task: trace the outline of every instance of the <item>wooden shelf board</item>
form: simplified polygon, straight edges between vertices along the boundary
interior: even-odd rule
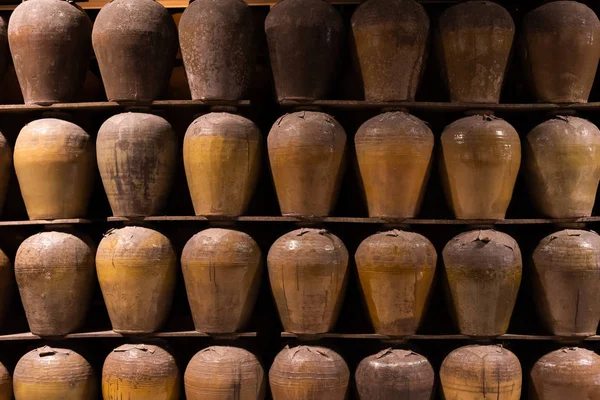
[[[176,332],[159,332],[142,336],[149,338],[173,338],[177,337],[181,338],[190,337],[201,337],[219,339],[235,339],[243,337],[255,337],[257,336],[256,332],[248,332],[225,334],[210,334],[194,331],[178,331]],[[115,338],[132,337],[129,335],[122,335],[111,330],[111,331],[86,332],[67,334],[59,340],[70,339],[108,338]],[[0,341],[42,340],[42,338],[29,332],[25,333],[21,333],[4,335],[0,335]]]
[[[300,335],[288,332],[281,332],[281,338],[295,338],[311,340],[328,339],[364,339],[387,340],[476,340],[478,339],[465,335],[458,334],[436,335],[414,335],[403,337],[398,337],[376,334],[358,334],[336,333],[326,333],[314,335]],[[566,338],[549,335],[534,335],[512,334],[504,334],[491,339],[494,340],[517,340],[540,341],[562,341]],[[596,335],[581,339],[585,341],[600,341],[600,336]]]
[[[9,105],[0,105],[0,113],[14,113],[23,112],[67,110],[80,110],[95,111],[104,110],[123,109],[129,107],[145,107],[176,108],[199,107],[224,106],[245,107],[250,105],[250,100],[228,101],[211,101],[189,100],[160,100],[145,104],[131,104],[112,102],[87,102],[65,103],[58,103],[46,106],[38,105],[13,104]]]

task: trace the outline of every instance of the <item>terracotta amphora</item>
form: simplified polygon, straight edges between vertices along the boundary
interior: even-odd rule
[[[564,103],[587,102],[594,80],[600,56],[600,21],[594,12],[587,5],[574,1],[554,1],[543,5],[527,14],[523,20],[522,51],[526,73],[534,95],[541,102]]]
[[[281,116],[273,126],[267,138],[269,161],[281,212],[285,216],[319,217],[328,216],[334,207],[345,166],[346,135],[344,129],[332,116],[321,112],[301,111]],[[297,0],[283,0],[287,2]]]
[[[327,332],[334,327],[344,297],[348,271],[348,252],[340,239],[326,230],[303,228],[285,234],[275,241],[269,251],[267,259],[269,277],[273,294],[283,326],[286,331],[301,334],[315,334]]]
[[[600,179],[600,131],[594,124],[584,119],[571,116],[558,116],[536,126],[527,136],[524,143],[524,160],[527,183],[533,202],[539,212],[551,218],[568,218],[590,216],[593,208]]]
[[[108,231],[99,244],[96,256],[96,267],[99,283],[114,331],[124,334],[139,335],[153,332],[160,328],[169,315],[176,278],[177,256],[168,238],[156,231],[148,228],[133,226]]]
[[[315,399],[344,400],[347,394],[350,375],[348,367],[341,356],[328,348],[313,346],[299,346],[291,348],[287,345],[275,358],[269,372],[269,381],[273,400],[302,400]]]
[[[92,22],[86,13],[72,1],[60,0],[28,0],[18,5],[11,15],[8,28],[8,39],[13,61],[25,103],[46,105],[57,103],[73,101],[83,84],[89,65],[92,52]]]
[[[480,103],[498,103],[507,67],[511,53],[515,32],[515,26],[511,16],[502,6],[490,1],[467,1],[448,8],[441,15],[439,21],[438,55],[448,87],[452,102]]]
[[[102,369],[102,395],[104,399],[114,399],[175,400],[179,400],[181,389],[181,378],[176,361],[170,353],[158,346],[142,344],[125,344],[115,349],[107,356]]]
[[[96,162],[94,141],[83,129],[73,123],[64,120],[52,118],[44,118],[29,123],[23,127],[17,138],[14,151],[14,166],[25,205],[30,219],[48,219],[77,218],[85,216],[93,187]]]
[[[419,326],[428,302],[437,262],[436,250],[428,239],[416,233],[393,230],[372,235],[365,239],[356,250],[355,259],[358,272],[359,282],[375,332],[380,334],[392,336],[406,336],[415,334]]]
[[[97,380],[93,368],[85,358],[70,349],[54,348],[46,346],[30,351],[21,358],[15,367],[13,379],[13,385],[15,400],[84,400],[95,399],[97,394]]]
[[[429,18],[422,5],[413,0],[367,0],[360,5],[353,14],[351,21],[352,42],[357,62],[357,69],[360,73],[364,87],[364,96],[366,101],[414,101],[427,57],[427,49],[430,24]]]
[[[250,317],[258,294],[262,269],[262,260],[261,251],[254,239],[245,233],[229,229],[211,228],[202,231],[193,236],[184,247],[181,258],[181,266],[196,331],[215,333],[230,333],[241,329]]]
[[[363,359],[359,364],[355,373],[355,380],[360,400],[404,399],[419,400],[432,400],[435,380],[435,372],[427,359],[419,354],[411,351],[389,348]]]
[[[96,147],[98,166],[104,187],[114,216],[149,216],[159,214],[164,207],[172,185],[177,163],[178,140],[170,124],[163,117],[145,113],[129,112],[112,116],[100,127],[97,138]]]
[[[460,234],[449,241],[442,251],[447,288],[447,302],[461,334],[477,337],[491,337],[506,333],[514,307],[522,275],[522,260],[519,246],[513,238],[503,233],[492,230],[474,230]]]
[[[501,400],[521,400],[522,376],[522,370],[518,358],[510,351],[499,345],[482,346],[478,345],[471,345],[458,348],[450,353],[444,360],[440,369],[440,379],[443,399],[478,400],[496,399]]]
[[[95,284],[95,267],[94,260],[96,247],[88,237],[66,231],[45,231],[29,237],[19,246],[15,259],[15,276],[31,332],[40,336],[60,336],[73,332],[83,324],[89,307]]]
[[[370,217],[390,218],[414,218],[418,214],[428,181],[434,144],[434,137],[430,128],[418,118],[403,112],[386,112],[368,120],[359,127],[354,139],[360,180],[364,190]]]
[[[193,356],[185,371],[184,380],[186,399],[191,400],[226,400],[230,399],[243,400],[261,400],[265,398],[266,378],[263,368],[256,356],[248,351],[238,347],[222,346],[211,346],[200,351]]]
[[[260,169],[261,135],[256,125],[250,120],[238,115],[218,112],[206,114],[193,121],[186,131],[183,147],[183,158],[188,185],[196,215],[223,216],[238,216],[244,214],[254,192]]]
[[[185,9],[179,23],[179,37],[182,56],[193,100],[238,100],[245,96],[250,86],[255,64],[255,30],[252,13],[249,6],[243,0],[195,0]]]
[[[569,347],[554,351],[543,356],[536,362],[531,371],[531,379],[529,395],[529,399],[534,400],[596,399],[600,398],[600,356],[590,350],[574,347]]]
[[[565,229],[543,238],[533,253],[533,269],[534,297],[539,313],[548,328],[553,335],[568,337],[585,337],[595,335],[600,319],[600,298],[597,293],[600,286],[600,236],[594,232],[590,231]]]
[[[325,1],[321,0],[282,0],[271,9],[265,21],[265,29],[276,92],[279,100],[299,100],[304,101],[322,99],[328,95],[335,75],[338,60],[341,50],[344,29],[344,25],[341,17],[335,8]]]
[[[155,0],[113,0],[102,7],[95,20],[92,35],[92,43],[104,84],[108,100],[120,102],[147,102],[158,99],[165,94],[178,48],[177,31],[175,23],[166,8]]]
[[[457,219],[503,219],[510,202],[520,166],[521,158],[521,146],[518,134],[513,127],[504,120],[488,115],[473,115],[459,120],[447,126],[441,136],[441,151],[440,170],[447,199]]]

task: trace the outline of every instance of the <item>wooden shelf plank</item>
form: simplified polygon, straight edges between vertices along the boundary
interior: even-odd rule
[[[203,332],[191,331],[177,331],[175,332],[159,332],[146,335],[143,337],[154,338],[184,338],[199,337],[219,339],[232,339],[252,337],[257,337],[257,332],[245,332],[226,334],[208,334]],[[122,335],[111,330],[109,331],[86,332],[67,334],[59,340],[72,339],[108,338],[115,338],[132,337],[130,336]],[[42,338],[29,332],[25,333],[21,333],[4,335],[0,335],[0,341],[12,341],[35,340],[41,340]]]
[[[250,106],[250,100],[228,101],[211,101],[189,100],[160,100],[145,104],[129,104],[113,102],[87,102],[65,103],[58,103],[46,106],[38,105],[13,104],[9,105],[0,105],[0,113],[17,113],[41,111],[66,110],[78,110],[95,111],[121,109],[134,106],[144,106],[164,108],[181,108],[200,107],[223,106],[246,107]]]
[[[314,335],[300,335],[288,332],[281,332],[281,338],[305,338],[310,340],[329,339],[343,339],[398,340],[477,340],[472,337],[459,334],[435,335],[414,335],[403,337],[398,337],[376,334],[359,334],[337,333],[326,333]],[[503,334],[492,339],[495,340],[513,340],[536,341],[564,341],[566,338],[549,335],[534,335],[512,334]],[[600,341],[600,335],[596,335],[581,339],[585,341]]]

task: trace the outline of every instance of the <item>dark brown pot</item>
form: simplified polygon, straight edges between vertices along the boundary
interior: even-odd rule
[[[590,350],[579,348],[564,348],[547,354],[539,359],[531,370],[530,399],[537,400],[596,399],[600,398],[600,356]]]
[[[101,9],[94,23],[92,36],[93,46],[109,101],[134,101],[147,102],[160,98],[166,91],[178,46],[176,25],[167,9],[154,0],[112,0]]]
[[[328,216],[332,210],[336,201],[345,165],[346,134],[341,125],[330,115],[318,112],[302,111],[284,115],[276,121],[267,137],[269,161],[282,215],[295,216]]]
[[[447,243],[443,251],[447,289],[447,298],[451,311],[461,334],[486,337],[496,336],[506,333],[514,307],[522,276],[522,262],[520,249],[515,240],[506,234],[490,230],[474,230],[460,234]]]
[[[439,26],[438,53],[450,94],[451,102],[484,103],[499,103],[501,91],[514,39],[515,26],[511,16],[504,8],[494,2],[486,1],[469,1],[448,8],[441,16],[439,20]]]
[[[49,104],[72,101],[82,87],[90,61],[92,48],[91,41],[92,23],[86,13],[73,2],[61,0],[29,0],[22,3],[15,9],[10,18],[8,32],[8,37],[14,65],[26,104]]]
[[[309,346],[300,346],[292,348],[286,346],[275,358],[269,372],[269,379],[273,400],[304,400],[313,399],[344,400],[348,391],[348,386],[350,375],[349,370],[344,360],[335,352],[325,347]]]
[[[325,98],[328,94],[335,75],[336,65],[340,52],[344,28],[342,18],[333,6],[322,0],[282,0],[270,10],[265,21],[265,29],[278,100],[313,100]]]
[[[585,119],[569,116],[558,116],[537,126],[527,135],[524,145],[525,156],[524,161],[528,188],[534,204],[541,213],[552,218],[568,218],[590,216],[595,202],[600,176],[600,130],[593,124]]]
[[[355,380],[360,400],[390,400],[395,399],[428,400],[433,399],[433,392],[435,380],[435,373],[429,361],[424,357],[411,351],[387,349],[362,360],[355,371]]]
[[[600,236],[594,232],[588,231],[567,229],[552,234],[543,239],[536,248],[533,254],[534,286],[535,293],[534,298],[537,304],[538,312],[553,335],[568,337],[585,337],[595,335],[600,319],[600,297],[597,292],[600,285]]]
[[[315,334],[327,332],[335,325],[344,297],[348,271],[348,253],[342,241],[336,236],[324,230],[303,228],[287,233],[275,241],[268,252],[267,262],[272,291],[284,329],[289,332],[304,334]]]
[[[193,100],[238,100],[248,93],[255,64],[255,31],[252,14],[248,5],[243,0],[195,0],[184,11],[179,24],[180,45],[184,64]]]
[[[560,103],[587,102],[594,80],[600,56],[600,21],[594,12],[584,4],[574,1],[555,1],[543,5],[526,15],[523,24],[523,52],[525,68],[529,76],[529,82],[538,101]]]
[[[355,257],[360,285],[375,332],[380,334],[394,336],[408,336],[416,333],[427,305],[436,268],[437,256],[436,250],[427,238],[416,233],[394,230],[369,236],[361,243],[356,252]]]
[[[351,24],[356,57],[364,88],[364,96],[367,101],[414,101],[425,64],[430,22],[424,8],[414,0],[369,0],[362,3],[353,14]]]

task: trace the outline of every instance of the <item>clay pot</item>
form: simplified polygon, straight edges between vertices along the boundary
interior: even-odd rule
[[[498,103],[508,63],[511,53],[515,31],[515,26],[511,16],[502,6],[490,1],[470,1],[447,8],[439,18],[439,27],[438,54],[449,90],[451,102],[482,103]]]
[[[181,264],[189,302],[196,330],[201,332],[220,333],[235,332],[243,327],[251,315],[258,293],[262,268],[261,251],[257,244],[249,235],[235,230],[213,228],[202,231],[193,236],[184,247],[181,258]]]
[[[540,6],[525,16],[523,23],[523,38],[522,49],[524,64],[532,90],[538,101],[558,103],[587,102],[594,80],[600,56],[600,21],[594,12],[584,4],[574,1],[555,1]]]
[[[568,337],[585,337],[595,335],[600,319],[600,299],[597,294],[600,283],[600,236],[594,232],[568,229],[557,232],[546,237],[540,242],[533,253],[534,287],[535,294],[533,297],[537,304],[538,311],[546,325],[553,335]]]
[[[536,362],[531,371],[530,399],[535,400],[593,399],[600,398],[600,357],[592,351],[586,349],[571,347],[554,351],[543,356]]]
[[[93,185],[96,161],[94,143],[90,136],[80,127],[70,122],[52,118],[45,118],[31,122],[23,127],[17,138],[14,151],[14,166],[25,205],[30,219],[55,219],[84,217],[86,212]],[[42,0],[28,0],[35,3]]]
[[[345,157],[346,135],[341,125],[330,115],[318,112],[300,111],[280,117],[273,126],[267,138],[269,160],[281,212],[283,216],[320,217],[328,216],[334,207],[345,166]],[[292,3],[297,0],[284,0]]]
[[[159,214],[164,207],[171,189],[177,163],[178,141],[170,124],[163,118],[152,114],[128,112],[111,116],[99,129],[96,147],[98,166],[104,187],[114,216],[147,216]]]
[[[168,99],[173,100],[191,100],[191,95],[189,85],[187,80],[185,68],[182,66],[177,66],[172,69],[172,72],[169,84],[168,95]]]
[[[126,344],[114,349],[107,357],[102,368],[102,394],[104,399],[131,399],[160,400],[179,400],[181,386],[179,370],[175,360],[172,355],[160,347],[151,345],[139,344]]]
[[[522,372],[519,360],[513,353],[499,345],[480,346],[475,344],[458,348],[450,353],[444,360],[440,369],[440,377],[443,399],[480,400],[495,399],[502,400],[517,400],[521,399]]]
[[[521,146],[519,136],[513,127],[504,120],[488,115],[475,115],[460,119],[444,128],[441,138],[442,146],[440,168],[446,197],[457,219],[504,219],[508,207],[511,199],[521,160]]]
[[[347,280],[348,266],[348,253],[345,246],[339,238],[325,230],[303,228],[287,233],[275,241],[269,250],[267,258],[269,277],[273,294],[284,329],[289,332],[304,334],[315,334],[327,332],[334,327],[344,297]]]
[[[255,355],[241,348],[225,346],[211,346],[196,353],[189,363],[185,371],[184,381],[186,398],[190,400],[225,400],[229,399],[244,400],[264,400],[266,387],[266,378],[262,367]]]
[[[428,181],[434,143],[434,137],[429,127],[418,118],[403,112],[387,112],[370,119],[361,125],[354,138],[361,183],[365,192],[370,217],[391,218],[413,218],[418,214]]]
[[[6,367],[0,362],[0,400],[13,400],[13,389],[12,378],[10,373]]]
[[[5,252],[0,249],[0,326],[5,319],[10,307],[15,284],[15,280],[13,270],[13,266],[10,260],[7,256]],[[2,364],[0,362],[0,400],[3,400],[2,395],[2,373],[1,368]]]
[[[344,30],[342,18],[332,5],[322,0],[285,0],[278,3],[271,9],[265,20],[265,30],[277,96],[279,100],[301,100],[305,101],[325,98],[328,94],[335,76],[337,60],[341,52],[342,37]]]
[[[344,400],[348,391],[349,370],[344,360],[335,352],[325,347],[309,346],[299,346],[292,348],[286,346],[275,358],[269,372],[269,381],[273,400],[302,400],[315,399]]]
[[[114,331],[124,334],[147,334],[159,329],[168,316],[171,306],[173,291],[175,286],[177,261],[175,252],[168,238],[156,231],[142,227],[129,226],[107,232],[99,244],[96,256],[96,266],[99,283]]]
[[[558,116],[535,127],[527,136],[525,143],[525,168],[527,181],[532,199],[538,211],[551,218],[566,218],[590,216],[592,211],[600,178],[600,130],[592,123],[584,119],[568,116]]]
[[[356,252],[355,258],[361,290],[365,300],[371,321],[376,333],[392,336],[406,336],[415,334],[419,326],[428,301],[437,263],[437,252],[428,239],[416,233],[394,230],[369,236],[361,243]]]
[[[15,400],[36,400],[40,399],[51,400],[84,400],[96,398],[97,390],[97,381],[92,367],[85,358],[71,350],[45,346],[29,352],[22,357],[17,364],[14,371],[13,384]]]
[[[13,150],[11,146],[4,135],[0,131],[0,213],[1,213],[6,199],[6,195],[8,190],[8,186],[12,174],[13,156]]]
[[[251,121],[241,116],[227,113],[208,113],[193,121],[186,131],[183,147],[183,158],[188,185],[196,215],[225,216],[239,216],[245,212],[255,188],[260,168],[260,159],[261,135],[256,125]]]
[[[8,30],[8,39],[13,61],[23,95],[26,104],[40,104],[45,105],[72,101],[82,87],[89,65],[92,49],[91,37],[92,29],[92,22],[84,11],[73,2],[58,0],[29,0],[18,5],[11,15]]]
[[[252,14],[249,6],[242,0],[194,0],[184,11],[179,24],[179,37],[182,56],[193,100],[239,100],[246,94],[250,86],[255,63],[255,31]]]
[[[355,380],[360,400],[400,399],[431,400],[434,387],[435,373],[429,361],[424,357],[411,351],[403,350],[394,350],[390,348],[363,359],[358,366],[355,373]]]
[[[94,23],[92,38],[93,46],[109,101],[127,101],[148,102],[157,99],[164,94],[168,84],[178,46],[176,25],[166,8],[154,0],[114,0],[102,7]]]
[[[514,239],[503,233],[491,230],[474,230],[460,234],[447,243],[442,252],[447,286],[447,300],[454,318],[461,334],[472,336],[492,337],[506,333],[515,303],[522,275],[522,262],[520,249]]]
[[[354,49],[358,63],[357,68],[361,75],[364,87],[364,96],[366,101],[414,101],[427,56],[427,49],[430,21],[423,7],[414,0],[369,0],[362,3],[353,14],[351,21]]]
[[[89,238],[72,233],[55,231],[45,231],[29,237],[20,245],[15,258],[15,276],[31,332],[40,336],[60,336],[73,332],[83,324],[89,307],[95,283],[94,255],[96,250],[94,245]]]

